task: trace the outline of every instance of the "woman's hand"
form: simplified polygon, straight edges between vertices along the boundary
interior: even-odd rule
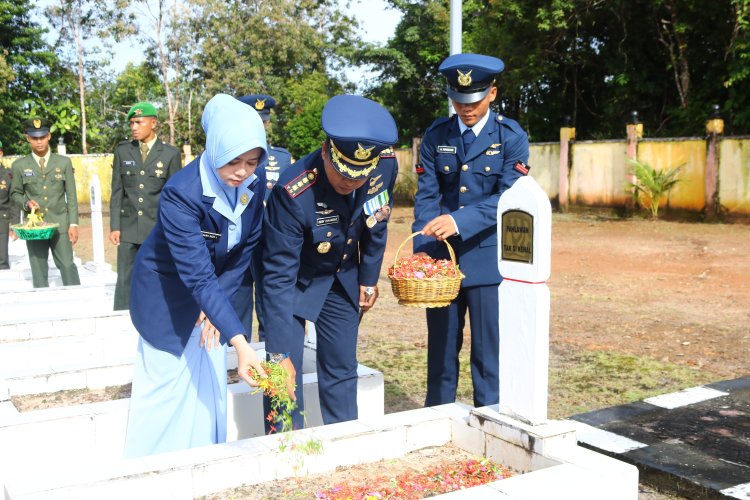
[[[207,351],[211,351],[212,346],[218,348],[220,343],[220,333],[207,317],[202,310],[195,325],[197,326],[203,323],[203,326],[201,334],[200,346],[202,349],[205,345]]]
[[[241,378],[252,387],[256,387],[260,384],[252,377],[254,371],[261,378],[266,378],[267,376],[261,365],[256,352],[247,342],[246,337],[242,334],[236,334],[230,341],[231,345],[236,349],[238,361],[238,373]]]

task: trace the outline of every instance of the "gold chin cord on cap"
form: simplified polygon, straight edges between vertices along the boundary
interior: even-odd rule
[[[380,156],[376,155],[372,160],[364,161],[352,160],[341,153],[332,140],[329,139],[331,154],[331,159],[339,171],[354,179],[367,177],[377,166]],[[352,165],[365,166],[367,167],[360,170],[351,169],[349,166],[342,162],[342,160]]]

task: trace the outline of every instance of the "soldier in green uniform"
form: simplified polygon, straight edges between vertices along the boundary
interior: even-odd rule
[[[19,222],[18,208],[12,202],[10,194],[12,174],[10,169],[0,160],[0,270],[6,270],[10,268],[8,249],[9,238],[16,239],[14,232],[10,229],[10,225]],[[3,157],[2,143],[0,141],[0,158]]]
[[[114,301],[114,310],[124,310],[129,308],[130,288],[133,265],[137,251],[155,225],[159,196],[166,181],[181,168],[181,157],[178,149],[158,139],[157,134],[157,115],[156,108],[148,102],[139,102],[132,106],[127,115],[133,140],[119,143],[114,153],[110,205],[110,241],[117,246],[117,278]]]
[[[58,229],[49,240],[26,240],[32,274],[32,281],[35,288],[48,287],[48,258],[50,249],[56,266],[60,271],[63,285],[80,285],[80,280],[77,268],[73,260],[73,247],[78,239],[78,202],[72,164],[69,158],[50,152],[49,143],[51,138],[49,120],[42,118],[36,118],[25,121],[26,137],[31,147],[31,154],[18,159],[12,165],[11,197],[14,203],[26,213],[35,210],[42,214],[45,222],[59,223]]]

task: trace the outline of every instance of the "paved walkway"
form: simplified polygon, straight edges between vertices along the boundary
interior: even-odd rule
[[[636,465],[640,471],[642,482],[691,499],[729,498],[750,500],[750,376],[654,397],[643,401],[603,409],[573,416],[572,419],[581,423],[578,433],[579,442],[585,446]]]

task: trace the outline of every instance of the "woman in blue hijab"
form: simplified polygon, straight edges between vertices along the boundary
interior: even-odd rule
[[[141,456],[222,442],[226,441],[227,403],[226,343],[231,344],[237,351],[239,375],[250,385],[256,386],[250,375],[252,369],[265,376],[257,355],[247,342],[250,332],[245,332],[233,304],[238,287],[247,270],[261,230],[265,181],[257,176],[254,169],[267,157],[267,144],[262,120],[254,109],[228,95],[218,94],[205,106],[202,122],[206,135],[206,151],[167,181],[161,194],[156,225],[137,253],[133,273],[130,304],[131,318],[140,335],[130,405],[125,450],[125,457]],[[211,349],[217,335],[221,346]]]

